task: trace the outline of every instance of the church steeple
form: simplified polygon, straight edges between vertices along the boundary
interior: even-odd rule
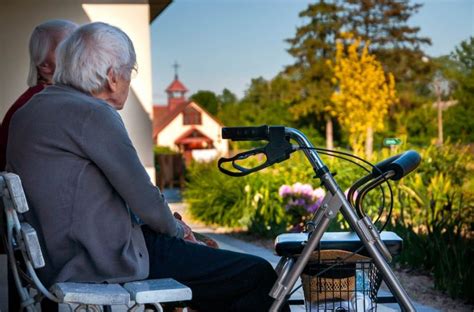
[[[174,81],[170,84],[166,90],[166,91],[168,95],[168,109],[171,110],[177,105],[182,103],[186,101],[185,94],[188,90],[179,80],[178,77],[178,69],[180,65],[176,62],[173,66],[175,70],[175,72]]]

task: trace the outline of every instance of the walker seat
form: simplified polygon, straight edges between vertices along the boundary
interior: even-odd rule
[[[322,237],[320,243],[317,248],[320,250],[342,250],[352,252],[357,251],[363,244],[358,236],[355,232],[325,232]],[[287,257],[293,257],[299,255],[302,251],[308,239],[308,233],[285,233],[279,235],[275,240],[275,251],[278,256]],[[385,244],[392,255],[397,255],[401,253],[403,240],[396,233],[388,231],[382,231],[380,234],[382,240]],[[364,249],[358,253],[363,255],[367,255],[367,251]]]

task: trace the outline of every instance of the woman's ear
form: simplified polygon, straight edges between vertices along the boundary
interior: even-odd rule
[[[117,88],[117,85],[118,81],[117,76],[111,67],[108,71],[107,74],[107,86],[109,90],[113,93],[116,92]]]

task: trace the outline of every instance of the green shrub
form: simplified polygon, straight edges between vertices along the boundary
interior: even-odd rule
[[[291,216],[286,213],[283,202],[278,193],[280,186],[284,184],[292,184],[297,182],[313,184],[314,188],[320,187],[319,180],[313,178],[314,172],[307,160],[301,153],[294,153],[290,160],[275,165],[259,172],[240,178],[230,177],[221,173],[217,168],[216,163],[202,164],[196,163],[188,169],[188,182],[183,195],[186,202],[190,203],[190,212],[193,217],[206,223],[234,227],[243,227],[256,234],[267,237],[271,237],[284,232],[291,224]],[[335,168],[336,178],[342,187],[346,188],[361,175],[361,170],[346,165],[342,165],[340,161],[329,158],[324,160],[330,168]],[[347,229],[347,224],[342,222],[342,216],[338,216],[338,222],[332,223],[331,230]],[[255,163],[249,162],[250,166]]]
[[[249,207],[241,203],[247,202],[247,195],[242,187],[240,179],[233,179],[220,173],[217,169],[216,163],[193,163],[187,172],[187,177],[189,181],[183,194],[186,201],[189,203],[191,215],[195,218],[209,224],[217,224],[232,227],[245,226],[248,222],[248,213]]]
[[[431,146],[422,153],[423,162],[416,172],[403,179],[399,186],[397,194],[398,199],[394,216],[394,229],[404,240],[405,246],[400,261],[405,264],[433,272],[436,288],[447,291],[451,296],[469,299],[474,297],[474,270],[472,266],[472,260],[474,256],[474,239],[472,231],[474,227],[474,195],[470,185],[472,185],[472,158],[467,149],[459,146],[447,144],[441,147]]]
[[[394,208],[391,228],[404,239],[404,249],[399,261],[403,264],[433,272],[437,289],[446,290],[452,297],[474,298],[473,287],[474,273],[472,262],[474,257],[473,234],[474,225],[473,220],[474,203],[473,186],[473,165],[472,158],[467,149],[456,145],[447,144],[442,147],[432,146],[422,151],[422,163],[417,170],[400,181],[394,188]],[[240,178],[229,177],[219,172],[215,163],[207,164],[194,164],[189,171],[187,188],[184,194],[185,200],[189,203],[192,216],[207,223],[246,228],[251,232],[266,237],[270,237],[285,231],[290,224],[290,219],[284,208],[284,204],[278,194],[280,185],[298,182],[312,184],[314,188],[319,187],[319,180],[313,179],[314,171],[301,153],[294,153],[289,160],[259,172]],[[354,181],[365,174],[362,170],[343,161],[329,157],[323,156],[324,161],[343,190],[347,189]],[[363,205],[373,219],[377,216],[380,205],[381,192],[374,192]],[[329,230],[349,229],[340,213],[336,222],[332,222]],[[383,159],[388,157],[391,152],[385,148],[375,159]],[[388,192],[384,192],[388,201]]]
[[[170,155],[179,154],[178,152],[174,151],[168,147],[166,146],[161,146],[155,145],[154,148],[154,154],[155,156],[161,154]]]

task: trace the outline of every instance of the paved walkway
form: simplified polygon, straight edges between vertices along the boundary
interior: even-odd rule
[[[274,254],[271,250],[240,240],[234,238],[224,234],[216,233],[214,229],[197,223],[189,222],[186,217],[186,205],[181,202],[180,199],[179,194],[168,192],[168,195],[165,191],[166,198],[170,197],[170,207],[172,211],[176,211],[185,216],[185,220],[195,232],[204,234],[212,238],[218,242],[220,248],[259,256],[267,260],[275,267],[278,263],[279,257]],[[400,311],[398,304],[377,304],[377,311],[384,312],[389,312]],[[417,311],[424,312],[439,312],[439,310],[426,306],[420,304],[415,302],[415,307]],[[305,310],[304,306],[291,306],[291,312],[304,312]],[[292,297],[292,299],[303,299],[303,294],[301,287]],[[295,287],[299,286],[300,282],[295,286]]]

